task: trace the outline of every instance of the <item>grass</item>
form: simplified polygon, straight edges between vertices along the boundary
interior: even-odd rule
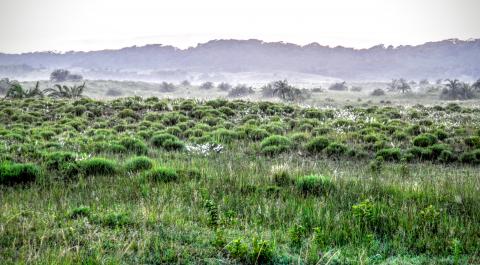
[[[1,165],[0,176],[18,176],[12,168],[28,168],[38,180],[25,186],[15,182],[0,185],[0,264],[350,264],[479,264],[480,242],[480,174],[475,136],[479,130],[478,109],[461,107],[461,112],[420,108],[364,108],[308,111],[307,118],[303,109],[280,104],[234,101],[190,102],[182,105],[182,100],[167,101],[172,109],[150,110],[158,101],[126,98],[100,103],[90,100],[72,102],[43,100],[21,101],[2,101],[0,112],[31,112],[34,121],[20,122],[11,115],[0,114]],[[447,138],[438,137],[426,146],[413,146],[413,139],[426,133],[434,134],[441,126]],[[216,108],[210,106],[225,106],[236,112],[231,116],[217,116],[218,120],[205,119],[199,111],[209,112]],[[73,119],[66,114],[69,105],[83,104],[90,110]],[[68,181],[60,181],[66,173],[63,165],[78,166],[78,177]],[[115,152],[106,147],[129,138],[127,152]],[[182,142],[186,148],[169,150],[162,146],[168,139]],[[167,119],[144,119],[149,112],[160,115],[179,111]],[[36,138],[31,129],[56,132],[46,137]],[[195,143],[201,135],[210,143],[221,141],[223,147]],[[167,135],[166,127],[182,128],[179,136]],[[442,124],[425,122],[435,116],[443,116]],[[126,123],[117,113],[127,108],[135,112],[125,112]],[[192,127],[202,131],[191,135],[182,134]],[[405,132],[404,139],[398,140],[393,137],[397,131]],[[407,118],[414,109],[422,118]],[[278,148],[281,152],[265,152],[265,148]],[[101,109],[98,116],[90,116],[97,107]],[[259,129],[264,137],[251,136]],[[365,155],[352,157],[351,150]],[[44,109],[46,104],[56,116]],[[309,142],[315,143],[311,150],[307,148]]]

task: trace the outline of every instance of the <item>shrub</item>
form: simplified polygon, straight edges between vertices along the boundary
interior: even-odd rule
[[[346,91],[348,88],[346,84],[346,82],[342,82],[338,83],[335,83],[331,85],[328,89],[330,90],[339,91]]]
[[[325,151],[328,156],[338,156],[336,157],[343,155],[348,151],[348,147],[345,145],[340,143],[332,142],[325,148]]]
[[[95,175],[111,175],[117,172],[117,165],[115,161],[110,160],[103,158],[90,158],[92,159],[83,160],[79,162],[80,167],[83,173],[88,176]]]
[[[142,140],[130,137],[125,137],[120,140],[120,144],[125,147],[128,151],[138,154],[138,155],[145,154],[148,152],[148,148],[144,142]]]
[[[238,138],[238,134],[234,131],[222,128],[220,128],[213,132],[213,139],[219,142],[224,143],[231,143],[233,140]]]
[[[177,172],[173,169],[165,167],[156,167],[146,172],[144,176],[147,179],[151,181],[160,182],[169,182],[176,181],[179,177]]]
[[[88,207],[84,206],[80,206],[80,207],[75,208],[70,211],[68,215],[69,217],[69,218],[73,219],[81,217],[89,217],[91,214],[91,209]]]
[[[464,140],[464,142],[467,146],[472,147],[480,147],[480,136],[469,136],[471,137],[466,137]]]
[[[272,167],[271,174],[272,172],[272,178],[274,183],[279,186],[284,186],[288,185],[292,183],[292,179],[288,170],[288,167],[285,165],[278,165],[280,166],[276,166]]]
[[[305,147],[307,151],[308,151],[311,153],[319,153],[324,149],[330,144],[330,142],[327,138],[319,136],[318,136],[316,137],[315,137],[308,142]]]
[[[128,160],[125,165],[125,169],[128,171],[134,172],[139,171],[150,169],[153,167],[153,161],[149,158],[145,156],[137,156],[139,157],[134,157]]]
[[[413,145],[419,147],[427,147],[432,145],[436,143],[437,141],[437,139],[433,134],[425,133],[418,136],[413,139]]]
[[[463,163],[475,164],[479,164],[480,162],[480,149],[476,149],[476,150],[468,152],[463,153],[459,158],[459,160]]]
[[[261,149],[262,153],[271,155],[281,153],[286,151],[290,148],[291,144],[291,140],[286,137],[278,135],[273,135],[264,139],[261,143]]]
[[[297,189],[304,195],[311,194],[320,195],[327,194],[334,189],[334,184],[331,178],[326,176],[318,175],[310,175],[308,176],[300,177],[296,182]]]
[[[59,152],[55,152],[47,154],[45,158],[45,165],[48,170],[62,170],[66,164],[71,163],[75,163],[76,159],[76,154],[71,152],[67,152],[57,151]]]
[[[16,163],[4,162],[0,164],[0,185],[6,185],[23,184],[35,181],[41,175],[41,171],[39,167],[33,164],[26,164]]]
[[[379,88],[374,90],[371,92],[372,97],[373,96],[381,96],[385,95],[385,91],[382,89]]]
[[[384,160],[389,161],[398,161],[402,158],[401,151],[399,148],[386,148],[377,152],[376,155],[377,157],[381,156]]]

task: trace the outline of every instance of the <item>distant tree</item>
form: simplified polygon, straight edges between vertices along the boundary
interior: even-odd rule
[[[255,92],[253,89],[253,88],[243,84],[239,84],[241,85],[238,85],[234,88],[229,91],[228,96],[231,97],[240,97],[249,95],[255,93]]]
[[[228,91],[233,88],[232,87],[229,83],[223,82],[221,83],[216,87],[220,90],[223,91]]]
[[[274,89],[272,83],[268,83],[260,88],[262,96],[265,97],[269,98],[270,97],[274,97]]]
[[[441,85],[443,81],[443,79],[437,79],[435,83],[438,85]]]
[[[214,86],[214,84],[212,82],[208,81],[209,82],[205,82],[200,85],[200,88],[203,89],[207,90],[213,88]]]
[[[11,81],[7,78],[2,78],[4,79],[0,79],[0,94],[5,94],[10,88],[11,87],[13,82]]]
[[[85,87],[85,83],[83,83],[83,84],[79,86],[75,85],[70,87],[71,86],[61,85],[55,85],[54,88],[49,88],[44,91],[49,94],[47,95],[54,98],[66,98],[71,99],[80,98],[84,97],[83,94]]]
[[[340,91],[344,91],[348,90],[348,88],[345,81],[344,82],[336,83],[331,85],[328,89],[331,90]]]
[[[480,91],[480,79],[477,80],[477,81],[472,84],[472,88],[475,90]]]
[[[187,80],[185,80],[181,82],[181,85],[184,86],[189,86],[192,84]]]
[[[71,74],[70,73],[68,70],[62,69],[56,69],[58,70],[54,70],[50,75],[50,80],[53,82],[63,82],[67,81],[67,77]]]
[[[441,96],[442,99],[453,100],[463,100],[470,99],[475,97],[475,94],[473,92],[472,86],[466,83],[460,82],[460,81],[456,79],[452,80],[448,79],[446,81],[445,87],[442,91]]]
[[[163,92],[172,92],[176,90],[176,86],[172,83],[169,83],[164,81],[160,85],[160,90]]]
[[[81,75],[77,74],[71,74],[70,71],[63,69],[55,69],[50,75],[50,79],[52,82],[56,82],[75,81],[79,81],[83,80],[83,77]]]
[[[403,93],[407,92],[407,91],[411,90],[411,86],[410,85],[405,79],[401,78],[399,79],[394,79],[388,84],[388,88],[386,88],[390,91],[400,91]]]
[[[385,91],[382,89],[378,88],[374,90],[373,90],[371,94],[373,96],[381,96],[385,95]]]
[[[429,79],[423,79],[421,80],[420,80],[419,84],[422,86],[426,86],[430,84],[431,83],[427,80]]]
[[[301,90],[293,86],[289,85],[287,80],[280,80],[272,83],[273,93],[273,95],[279,97],[281,100],[289,102],[297,101],[305,99],[306,94],[308,94],[306,90]]]

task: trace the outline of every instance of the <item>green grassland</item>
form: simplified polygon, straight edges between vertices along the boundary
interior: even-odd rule
[[[469,105],[450,104],[423,106],[376,105],[363,102],[327,108],[312,108],[273,102],[216,99],[206,100],[125,97],[109,100],[87,99],[70,100],[38,99],[2,100],[0,106],[0,264],[480,264],[480,108]]]

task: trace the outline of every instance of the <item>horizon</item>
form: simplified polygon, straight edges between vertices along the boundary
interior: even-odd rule
[[[150,0],[124,1],[105,0],[101,1],[88,0],[80,2],[56,0],[35,1],[31,0],[3,0],[0,6],[3,13],[0,19],[1,52],[12,54],[46,51],[66,52],[71,51],[90,51],[147,45],[153,43],[160,43],[184,49],[215,39],[258,39],[268,42],[284,42],[305,45],[316,42],[329,47],[343,46],[358,49],[365,49],[382,44],[386,46],[419,45],[428,42],[449,39],[459,39],[464,40],[480,38],[480,19],[475,12],[480,9],[480,2],[473,0],[425,0],[421,1],[409,0],[394,0],[386,2],[379,0],[354,1],[348,0],[315,2],[306,0],[290,1],[268,1],[256,2],[252,0],[227,2],[218,0],[194,1],[184,0],[159,2]]]
[[[185,50],[197,48],[198,46],[217,41],[257,41],[261,42],[265,44],[269,44],[280,43],[288,45],[295,45],[301,47],[305,47],[309,45],[316,44],[323,47],[332,48],[341,48],[357,50],[366,50],[381,46],[385,48],[390,48],[395,49],[403,47],[414,47],[424,45],[428,43],[437,43],[445,41],[459,41],[463,42],[476,41],[480,40],[480,38],[467,38],[469,39],[452,38],[436,40],[427,41],[422,43],[414,44],[408,44],[390,45],[383,43],[379,43],[375,45],[369,47],[361,48],[351,47],[339,44],[340,45],[331,45],[325,44],[318,42],[312,42],[304,44],[282,41],[267,41],[259,39],[251,38],[246,39],[214,39],[208,40],[204,42],[200,42],[194,45],[182,48],[171,44],[153,43],[139,44],[135,44],[128,46],[124,46],[116,48],[104,48],[89,50],[65,50],[61,51],[57,50],[40,50],[21,52],[15,53],[11,53],[0,51],[0,54],[13,55],[19,55],[33,53],[46,53],[65,54],[75,52],[86,52],[109,51],[120,50],[130,48],[140,48],[149,46],[153,46],[170,47],[181,50]]]

